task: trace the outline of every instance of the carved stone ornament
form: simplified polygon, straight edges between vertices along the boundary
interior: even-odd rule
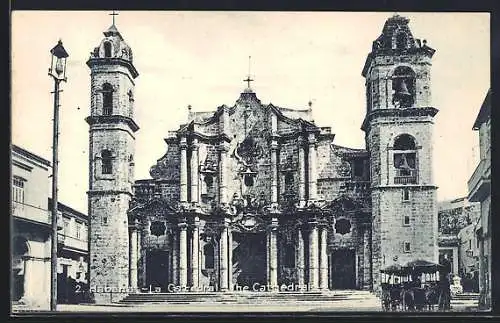
[[[243,140],[243,142],[237,144],[236,148],[234,151],[235,158],[241,163],[246,166],[255,165],[257,161],[263,154],[263,149],[258,143],[252,136],[249,136]]]

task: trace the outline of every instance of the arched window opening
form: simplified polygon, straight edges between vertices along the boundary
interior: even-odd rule
[[[245,174],[247,175],[244,176],[244,182],[247,187],[252,187],[254,184],[254,179],[252,175]]]
[[[407,33],[401,32],[397,34],[396,39],[396,48],[399,49],[405,49],[407,48],[408,38],[406,34]]]
[[[104,43],[104,57],[109,58],[112,56],[112,50],[111,43],[107,41],[105,42]]]
[[[294,268],[295,266],[295,258],[296,254],[295,245],[292,243],[287,243],[285,246],[283,262],[283,267],[288,268]]]
[[[392,79],[392,84],[393,94],[392,103],[398,108],[408,108],[414,105],[415,97],[415,75],[414,71],[410,68],[405,66],[400,66],[395,69]]]
[[[395,178],[395,184],[416,184],[417,180],[416,146],[414,138],[411,135],[403,134],[396,138],[394,145],[394,156]]]
[[[101,153],[102,161],[102,174],[112,174],[112,156],[111,151],[107,150],[103,150]]]
[[[113,103],[113,89],[111,85],[107,83],[105,83],[102,90],[103,96],[103,115],[111,115],[112,113],[113,107],[112,109]]]
[[[214,269],[214,248],[213,244],[209,243],[204,246],[204,257],[205,269]]]
[[[415,140],[412,136],[405,134],[404,134],[397,137],[394,142],[394,150],[416,150]]]

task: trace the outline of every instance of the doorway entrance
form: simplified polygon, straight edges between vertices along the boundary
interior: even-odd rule
[[[146,287],[151,288],[152,292],[159,288],[161,292],[166,292],[167,290],[168,281],[169,277],[168,252],[164,250],[149,250],[146,254]]]
[[[356,268],[355,263],[355,251],[352,249],[340,249],[332,251],[331,276],[331,285],[332,289],[356,289],[356,277],[355,272]]]
[[[266,236],[264,232],[258,233],[234,233],[233,235],[233,240],[237,245],[233,251],[233,281],[240,286],[248,286],[251,290],[253,284],[257,283],[261,285],[266,285]]]

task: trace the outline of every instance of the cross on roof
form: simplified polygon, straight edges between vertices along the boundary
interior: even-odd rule
[[[108,14],[112,16],[112,20],[114,26],[115,24],[115,16],[120,15],[114,10],[113,9],[112,13]]]
[[[251,56],[249,56],[249,60],[248,75],[246,79],[245,78],[244,82],[247,82],[247,86],[250,90],[250,82],[254,81],[254,80],[250,78],[251,72],[250,74],[251,60]]]

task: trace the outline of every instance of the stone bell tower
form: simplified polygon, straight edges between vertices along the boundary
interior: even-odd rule
[[[132,195],[132,186],[133,182],[135,133],[139,128],[134,119],[134,79],[139,75],[133,64],[132,52],[113,22],[112,26],[107,29],[99,46],[94,49],[87,63],[91,71],[91,114],[85,119],[89,125],[89,182],[88,201],[90,225],[89,247],[90,255],[90,288],[94,294],[96,303],[107,303],[119,300],[127,294],[119,291],[126,291],[129,286],[129,231],[127,213]]]
[[[438,262],[436,188],[432,171],[433,147],[433,117],[439,112],[431,104],[430,74],[431,60],[435,50],[429,47],[426,41],[414,38],[408,26],[409,19],[396,15],[386,20],[382,33],[373,43],[372,49],[367,58],[362,73],[366,80],[367,112],[362,126],[371,161],[372,215],[373,222],[372,245],[373,279],[374,290],[378,290],[380,283],[380,269],[393,264],[401,264],[413,260],[420,259]]]

